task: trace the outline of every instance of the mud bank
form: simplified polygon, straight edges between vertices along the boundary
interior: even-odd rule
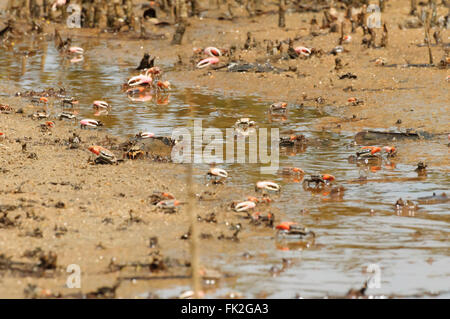
[[[104,132],[93,130],[82,130],[71,123],[55,120],[55,127],[42,130],[41,126],[46,120],[33,120],[27,117],[35,111],[36,107],[10,103],[15,110],[22,108],[23,114],[0,114],[0,126],[4,135],[0,145],[1,161],[0,191],[1,195],[0,236],[1,249],[0,270],[2,277],[0,295],[4,298],[67,296],[81,296],[103,286],[111,287],[122,279],[120,286],[110,297],[132,297],[151,295],[159,288],[175,283],[190,286],[190,264],[189,241],[181,237],[188,233],[190,223],[185,204],[175,213],[165,213],[151,204],[151,196],[154,191],[170,192],[183,203],[187,200],[185,167],[181,165],[140,160],[127,160],[117,165],[92,165],[93,155],[86,149],[91,145],[103,145],[113,149],[124,139],[109,136]],[[202,269],[206,268],[213,272],[215,282],[237,275],[214,272],[208,260],[219,257],[223,253],[241,255],[248,247],[246,238],[262,233],[270,236],[273,232],[272,228],[251,226],[230,210],[229,205],[238,193],[244,195],[245,191],[237,190],[225,185],[207,186],[196,184],[194,190],[196,195],[195,210],[200,219],[199,226],[202,238],[199,242]],[[71,264],[79,265],[82,272],[82,289],[65,289],[67,277],[66,268]],[[55,262],[46,268],[40,264],[51,251],[56,257]],[[81,141],[74,149],[69,140],[75,132]],[[242,231],[235,237],[232,225],[242,222]],[[28,272],[19,266],[22,262],[31,267]],[[120,152],[115,151],[120,159]]]

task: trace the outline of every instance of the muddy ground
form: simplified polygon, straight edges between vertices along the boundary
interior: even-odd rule
[[[133,297],[140,293],[151,293],[158,288],[184,278],[184,284],[189,285],[188,276],[190,272],[189,241],[180,238],[189,231],[190,220],[184,204],[175,213],[158,210],[150,201],[154,191],[171,192],[180,202],[186,202],[186,168],[180,165],[142,160],[127,160],[117,165],[95,165],[91,162],[96,157],[86,149],[91,145],[104,145],[114,150],[122,140],[94,130],[81,130],[59,120],[54,128],[42,131],[40,126],[42,122],[28,117],[33,109],[23,106],[24,114],[1,114],[0,125],[6,136],[1,143],[1,201],[0,209],[1,247],[0,270],[3,274],[0,296],[11,298],[24,297],[24,290],[30,285],[37,285],[36,294],[45,298],[46,294],[73,294],[73,290],[64,289],[67,265],[78,264],[82,271],[82,293],[92,292],[101,286],[111,286],[120,278],[125,278],[115,295],[117,297]],[[195,208],[198,216],[209,220],[199,222],[201,236],[207,239],[200,241],[200,250],[204,252],[213,251],[218,254],[231,248],[245,252],[245,238],[258,229],[245,226],[241,234],[235,237],[232,225],[245,222],[229,209],[230,202],[236,199],[236,190],[224,185],[196,185],[194,189],[196,195]],[[162,280],[144,280],[131,283],[132,277],[146,277],[150,276],[175,277]],[[55,253],[57,258],[44,272],[43,268],[49,252]],[[82,142],[75,148],[71,148],[70,139],[75,132]],[[213,276],[216,280],[226,275],[220,274]],[[44,288],[49,291],[41,294],[39,288]],[[271,234],[272,229],[260,226]],[[114,258],[116,267],[109,265]],[[121,158],[121,151],[116,151],[117,156]]]
[[[91,165],[93,155],[86,150],[92,143],[113,147],[124,141],[124,137],[108,137],[104,132],[77,129],[58,120],[52,129],[41,131],[41,122],[27,117],[37,109],[21,98],[1,97],[0,103],[9,105],[16,110],[23,108],[24,113],[0,114],[0,131],[6,135],[0,142],[1,166],[0,190],[1,194],[0,213],[0,297],[8,298],[69,296],[79,297],[105,286],[111,287],[121,279],[121,285],[109,297],[157,296],[158,289],[177,284],[189,285],[190,264],[189,241],[180,238],[189,230],[189,220],[185,204],[173,215],[154,209],[149,199],[154,191],[169,191],[182,201],[186,200],[185,166],[144,160],[127,160],[117,165]],[[364,128],[415,128],[438,135],[432,143],[438,144],[439,153],[428,154],[427,141],[412,143],[410,149],[402,150],[404,163],[414,163],[420,157],[435,165],[449,166],[447,140],[449,117],[448,68],[426,67],[401,67],[406,63],[428,63],[428,48],[420,45],[424,38],[424,28],[410,29],[398,27],[408,18],[409,0],[389,2],[382,16],[389,28],[389,42],[386,48],[366,48],[361,45],[362,33],[360,27],[352,36],[352,42],[343,46],[349,51],[340,55],[344,68],[335,71],[335,56],[326,54],[338,44],[339,34],[321,30],[318,36],[310,35],[310,20],[319,13],[293,13],[286,16],[287,29],[278,29],[276,13],[249,18],[243,8],[237,8],[235,21],[220,21],[216,18],[222,11],[208,11],[202,19],[191,17],[182,45],[169,45],[174,26],[160,27],[148,25],[146,31],[167,35],[165,40],[139,40],[134,33],[109,34],[94,30],[72,30],[59,26],[62,36],[81,37],[122,39],[122,43],[96,53],[121,65],[125,59],[135,59],[136,66],[145,51],[157,56],[157,64],[169,69],[165,76],[176,86],[195,87],[225,95],[254,95],[275,101],[285,100],[293,107],[303,104],[313,105],[330,115],[317,120],[316,129],[357,132]],[[229,251],[239,255],[249,249],[247,238],[265,231],[270,237],[275,231],[265,226],[252,226],[231,212],[229,206],[238,191],[229,186],[214,186],[195,185],[195,209],[202,218],[214,212],[217,222],[199,222],[200,230],[207,239],[199,240],[202,261]],[[250,62],[271,60],[274,66],[295,70],[281,73],[237,73],[208,69],[196,70],[190,62],[194,47],[214,46],[228,49],[232,44],[238,48],[235,57],[239,60]],[[324,50],[323,56],[279,61],[267,55],[264,40],[284,40],[300,38],[293,43]],[[82,269],[82,289],[76,290],[64,288],[67,277],[66,266],[77,263]],[[444,45],[434,45],[431,49],[436,64],[444,55]],[[74,133],[79,134],[82,144],[71,150],[68,140]],[[248,31],[256,41],[256,46],[247,50],[243,49]],[[235,242],[230,224],[245,224]],[[397,67],[378,66],[373,61],[380,57]],[[51,23],[45,27],[43,38],[51,37],[55,26]],[[346,100],[354,96],[365,103],[353,106]],[[232,280],[239,274],[222,274],[220,280]],[[338,79],[347,72],[357,75],[356,79]],[[449,30],[442,30],[442,40],[448,44]],[[238,190],[242,194],[253,195],[251,190]],[[158,238],[156,246],[150,244],[152,236]],[[277,212],[278,220],[283,218],[282,213]],[[203,262],[202,267],[215,268]],[[315,102],[320,96],[324,103]],[[177,64],[179,55],[183,63]],[[165,279],[148,279],[159,276]]]

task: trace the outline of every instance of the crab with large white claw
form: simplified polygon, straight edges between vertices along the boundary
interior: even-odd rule
[[[239,203],[234,206],[234,210],[237,212],[248,212],[248,211],[253,209],[256,207],[256,203],[253,201],[245,201],[240,203]]]
[[[135,136],[141,139],[154,138],[155,136],[155,134],[151,132],[140,132]]]
[[[204,53],[209,56],[214,57],[222,56],[222,54],[220,50],[218,48],[214,47],[208,47],[204,49]]]
[[[213,168],[210,168],[206,175],[207,177],[212,178],[213,178],[213,182],[214,184],[218,184],[223,183],[226,178],[228,178],[228,172],[223,169],[215,167],[211,167]]]
[[[219,63],[219,58],[215,57],[210,57],[205,59],[204,59],[199,62],[198,63],[196,66],[198,68],[204,68],[211,65]]]
[[[132,87],[135,86],[148,85],[152,85],[153,81],[153,79],[151,75],[150,69],[148,70],[147,70],[145,74],[141,74],[133,77],[128,80],[127,84]]]
[[[255,191],[266,190],[268,191],[279,192],[281,191],[281,186],[274,182],[270,181],[260,181],[256,183],[255,187]]]
[[[103,101],[94,101],[93,104],[94,109],[109,109],[111,107],[107,102]]]
[[[308,57],[311,55],[311,49],[301,46],[297,47],[294,48],[294,49],[297,54],[302,55]]]
[[[82,119],[80,122],[81,129],[82,128],[88,128],[86,127],[96,128],[103,125],[104,124],[100,121],[99,121],[92,119]]]

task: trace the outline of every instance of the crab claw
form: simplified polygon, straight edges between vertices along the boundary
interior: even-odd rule
[[[254,189],[259,190],[266,189],[266,190],[279,192],[281,190],[281,186],[273,182],[269,181],[260,181],[256,183],[256,188]]]
[[[285,167],[287,168],[283,168],[282,173],[285,175],[292,175],[297,174],[301,175],[305,173],[301,168],[293,167]]]
[[[76,54],[82,54],[84,53],[84,49],[80,47],[70,47],[68,50],[69,53]]]
[[[292,222],[283,222],[276,226],[277,231],[278,230],[290,231],[288,230],[290,230],[292,225],[296,225],[298,223]]]
[[[170,82],[168,81],[158,81],[157,84],[158,88],[165,90],[170,89]]]
[[[145,85],[149,85],[151,84],[153,80],[151,76],[149,75],[141,75],[143,74],[136,76],[133,77],[127,82],[129,86],[136,86]]]
[[[52,121],[48,121],[44,124],[49,127],[54,127],[55,125],[56,124]]]
[[[276,102],[278,103],[274,103],[270,106],[270,110],[273,111],[285,111],[287,107],[287,103],[285,102]]]
[[[309,56],[311,55],[311,49],[301,46],[294,48],[295,52],[300,55]]]
[[[210,168],[210,169],[207,174],[213,176],[219,177],[226,178],[228,177],[228,173],[224,169],[213,167],[215,168]]]
[[[82,56],[78,56],[73,58],[69,61],[72,63],[76,63],[80,62],[84,60],[84,57]]]
[[[323,180],[326,181],[331,182],[335,180],[335,177],[333,175],[327,174],[323,174],[322,177]]]
[[[99,121],[92,119],[82,119],[80,122],[81,127],[96,127],[104,125]]]
[[[46,97],[40,97],[39,100],[39,102],[46,103],[48,103],[48,98]]]
[[[95,145],[91,146],[87,149],[96,155],[100,155],[100,153],[103,153],[107,155],[111,154],[112,156],[112,152],[105,148],[101,146]]]
[[[156,206],[162,208],[170,208],[179,206],[181,203],[180,201],[173,199],[171,200],[164,200],[157,203]]]
[[[384,146],[383,149],[386,153],[390,154],[394,154],[396,152],[396,148],[393,146]]]
[[[221,177],[227,178],[228,176],[228,172],[225,170],[221,168],[215,167],[211,168],[210,167],[208,174],[209,175]]]
[[[213,47],[208,47],[204,49],[204,53],[212,57],[217,57],[222,55],[221,51],[217,48]]]
[[[138,137],[142,139],[151,138],[155,137],[155,134],[151,132],[141,132],[137,134],[136,137]]]
[[[256,207],[256,203],[252,201],[246,201],[244,202],[238,203],[234,208],[236,212],[242,212],[247,211]]]
[[[364,150],[365,149],[369,149],[371,153],[371,155],[373,155],[381,151],[381,148],[380,147],[372,146],[366,146],[361,148]]]
[[[253,196],[248,196],[247,199],[249,201],[253,201],[251,202],[257,203],[259,202],[258,198],[257,198]]]
[[[219,58],[215,57],[211,57],[204,59],[199,62],[198,63],[196,67],[199,68],[204,68],[210,65],[216,64],[219,63]]]
[[[345,43],[350,43],[352,39],[351,35],[347,35],[342,38],[344,44]]]
[[[94,108],[99,109],[106,109],[110,108],[110,106],[107,102],[103,101],[94,101],[93,104]]]
[[[158,76],[162,74],[162,70],[159,67],[155,66],[149,69],[145,72],[145,76],[149,76],[151,75]]]

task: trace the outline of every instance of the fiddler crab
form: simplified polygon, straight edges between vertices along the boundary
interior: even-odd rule
[[[94,101],[93,104],[94,109],[98,110],[105,109],[110,109],[111,107],[107,102],[103,101]]]
[[[311,49],[303,46],[297,46],[299,47],[295,47],[294,49],[297,54],[302,55],[308,57],[310,56],[312,52],[311,53]]]
[[[31,115],[32,119],[36,120],[48,118],[49,117],[49,113],[46,113],[48,112],[41,110],[43,111],[37,111]]]
[[[355,97],[349,97],[347,101],[349,105],[356,106],[365,104],[364,103],[364,101],[359,99]]]
[[[228,173],[226,170],[219,168],[215,167],[211,167],[207,173],[206,172],[206,177],[211,179],[213,180],[213,184],[223,184],[227,177],[228,177]]]
[[[282,174],[287,176],[296,175],[303,175],[306,173],[301,168],[295,167],[286,167],[282,169]]]
[[[284,178],[291,179],[292,179],[293,182],[298,183],[303,179],[305,173],[301,168],[295,167],[286,167],[281,170],[281,174],[282,174]]]
[[[221,50],[215,47],[208,47],[203,50],[199,49],[194,49],[194,53],[197,54],[202,53],[202,50],[205,55],[210,56],[207,58],[203,59],[197,63],[196,67],[199,68],[204,68],[211,65],[220,63],[219,57],[223,55],[222,54]]]
[[[272,104],[269,109],[269,113],[273,115],[276,114],[286,114],[287,112],[287,103],[285,102],[278,102]]]
[[[254,132],[255,130],[256,123],[248,118],[240,118],[242,119],[238,119],[234,125],[235,131],[237,133],[244,136],[249,135],[250,132]]]
[[[281,190],[281,186],[274,182],[270,181],[258,181],[255,186],[255,190],[256,192],[261,191],[267,191],[278,192],[278,194]]]
[[[362,161],[366,163],[370,161],[377,160],[382,160],[383,152],[387,158],[391,158],[396,156],[397,152],[396,148],[393,146],[386,146],[382,147],[374,146],[364,146],[354,155],[349,156],[349,162],[360,162]]]
[[[255,208],[257,204],[270,204],[272,201],[272,199],[266,195],[264,195],[260,198],[259,198],[252,196],[248,196],[244,201],[236,203],[237,202],[233,202],[231,206],[232,209],[237,212],[247,212],[251,211]]]
[[[77,114],[78,113],[72,112],[61,112],[59,115],[58,113],[58,117],[60,120],[65,119],[72,119],[76,118]]]
[[[270,227],[271,227],[272,229],[275,218],[275,215],[272,213],[268,212],[267,214],[263,214],[259,212],[255,212],[249,216],[251,220],[251,224],[252,223],[255,225],[260,225],[261,223],[265,223],[265,226]]]
[[[162,71],[159,67],[155,66],[154,67],[147,69],[145,73],[142,73],[136,76],[131,77],[127,82],[127,86],[131,88],[135,88],[143,86],[156,88],[158,91],[162,90],[164,91],[170,88],[170,81],[159,81],[162,75]],[[130,95],[135,94],[141,92],[138,90],[129,90],[126,92]]]
[[[161,201],[156,204],[156,208],[163,211],[164,213],[168,214],[172,214],[177,212],[180,205],[183,204],[183,203],[175,199],[170,199],[166,200],[163,200]]]
[[[234,205],[233,209],[237,212],[247,212],[254,209],[256,206],[256,201],[248,200],[247,201],[241,202],[235,205]]]
[[[172,194],[167,192],[155,191],[154,191],[152,195],[150,197],[150,202],[152,205],[156,205],[161,202],[165,200],[171,200],[175,199],[175,196]]]
[[[52,121],[47,121],[44,123],[40,124],[41,131],[43,131],[44,132],[49,130],[55,126],[55,123]]]
[[[8,113],[14,110],[13,108],[8,105],[0,104],[0,113]]]
[[[304,145],[307,141],[306,137],[303,134],[297,135],[294,134],[287,137],[280,137],[279,145],[281,146],[290,147],[298,145]]]
[[[304,189],[309,190],[320,190],[332,183],[335,179],[336,178],[332,175],[328,174],[323,174],[321,175],[312,175],[308,178],[304,179],[303,184]],[[314,184],[314,187],[311,187],[311,184]]]
[[[43,103],[43,104],[47,104],[49,100],[48,99],[47,97],[32,97],[31,102],[34,103],[40,104]]]
[[[139,147],[140,146],[134,145],[125,153],[125,155],[128,159],[132,159],[132,160],[141,158],[145,156],[145,152]]]
[[[82,129],[88,128],[96,128],[103,125],[104,124],[100,121],[99,121],[92,119],[83,119],[80,121],[80,125]]]
[[[101,146],[95,145],[93,145],[88,148],[91,152],[98,156],[94,161],[95,164],[116,164],[117,162],[116,156],[109,150]]]
[[[64,107],[73,107],[74,105],[79,103],[80,102],[72,97],[69,98],[63,98],[61,101],[61,105]]]
[[[276,226],[277,233],[277,237],[284,236],[293,236],[298,238],[302,238],[308,236],[308,235],[313,237],[311,238],[315,238],[315,233],[300,225],[294,222],[282,222]]]

